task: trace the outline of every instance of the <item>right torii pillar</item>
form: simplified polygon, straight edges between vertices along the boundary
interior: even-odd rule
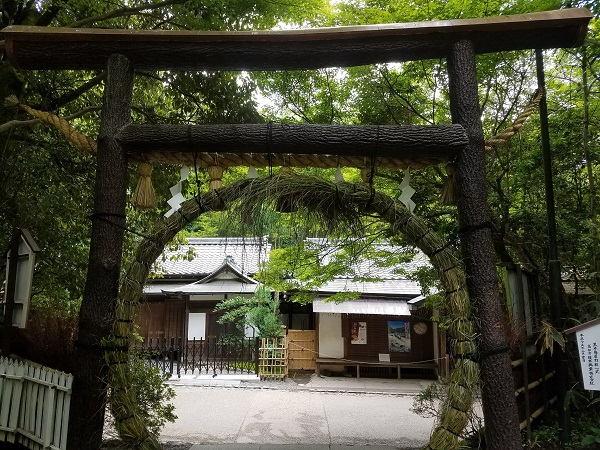
[[[479,334],[479,361],[481,369],[481,389],[485,428],[486,448],[493,450],[520,450],[522,446],[509,349],[493,253],[492,231],[487,202],[487,196],[484,141],[479,101],[474,46],[470,40],[456,41],[447,57],[452,121],[463,126],[469,138],[468,146],[459,153],[454,176],[458,197],[459,230],[463,260],[467,279],[467,287],[473,308],[476,327]]]

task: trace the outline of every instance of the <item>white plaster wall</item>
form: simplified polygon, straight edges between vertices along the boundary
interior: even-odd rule
[[[188,320],[188,340],[197,339],[205,339],[206,321],[206,313],[189,313]]]
[[[342,321],[341,314],[337,313],[319,313],[318,317],[319,321],[319,356],[325,358],[344,358],[344,341],[342,335]]]

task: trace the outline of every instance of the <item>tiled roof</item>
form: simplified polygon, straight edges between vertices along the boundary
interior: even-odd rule
[[[222,265],[206,277],[193,284],[205,284],[213,282],[220,279],[225,279],[234,280],[239,283],[253,284],[257,285],[259,282],[244,274],[240,267],[237,265],[231,256],[227,256]]]
[[[258,289],[259,283],[255,280],[243,274],[238,266],[233,262],[231,257],[227,256],[222,264],[210,275],[198,281],[169,290],[163,289],[164,293],[181,293],[193,295],[196,294],[247,293],[253,293]]]
[[[198,282],[192,283],[186,282],[174,283],[168,280],[170,276],[185,276],[191,278],[201,279],[216,271],[223,266],[225,260],[229,262],[244,275],[252,275],[256,273],[260,264],[267,261],[271,249],[266,236],[261,238],[189,238],[187,244],[172,252],[165,252],[165,261],[159,263],[165,276],[163,280],[147,284],[144,290],[145,294],[159,294],[163,292],[189,292],[199,289]],[[349,269],[348,274],[337,277],[321,286],[318,291],[323,294],[328,294],[347,291],[356,291],[368,295],[395,295],[416,297],[422,293],[418,281],[409,280],[404,272],[411,273],[421,267],[430,265],[426,255],[417,251],[415,256],[410,260],[391,267],[383,267],[375,262],[364,258],[357,258]],[[330,261],[332,256],[336,251],[335,247],[325,239],[307,239],[308,244],[322,248],[321,256],[324,264]],[[415,251],[383,243],[375,245],[375,250],[400,255]],[[381,281],[355,281],[354,275],[381,279]],[[193,252],[193,258],[170,260],[175,255],[187,255],[191,248]]]
[[[183,245],[174,251],[166,251],[157,263],[159,268],[157,272],[166,276],[188,275],[198,277],[207,276],[220,267],[229,255],[244,274],[254,274],[259,270],[259,265],[267,261],[271,247],[266,236],[258,238],[187,238],[187,245]]]
[[[194,283],[176,287],[176,288],[170,290],[162,289],[166,293],[180,293],[193,295],[208,294],[226,294],[255,293],[259,286],[258,284],[243,283],[239,280],[223,280],[219,279],[206,283]]]
[[[153,281],[145,284],[144,286],[143,293],[146,295],[163,295],[163,290],[169,292],[178,292],[181,287],[187,285],[187,283],[170,283],[158,282],[153,280]]]

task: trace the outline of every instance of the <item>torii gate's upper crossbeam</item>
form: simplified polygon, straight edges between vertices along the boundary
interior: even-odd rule
[[[94,29],[78,29],[22,26],[9,26],[2,30],[6,40],[6,54],[14,66],[24,69],[104,69],[110,54],[120,53],[127,57],[138,70],[294,70],[337,67],[438,58],[446,58],[454,42],[465,39],[473,42],[476,54],[525,49],[574,47],[582,44],[591,14],[585,7],[552,11],[485,18],[295,30],[230,32]]]

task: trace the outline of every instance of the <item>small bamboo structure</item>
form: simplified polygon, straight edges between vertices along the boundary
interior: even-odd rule
[[[283,381],[287,379],[288,375],[288,345],[286,335],[274,338],[262,338],[259,352],[259,376],[261,380],[279,380]]]

